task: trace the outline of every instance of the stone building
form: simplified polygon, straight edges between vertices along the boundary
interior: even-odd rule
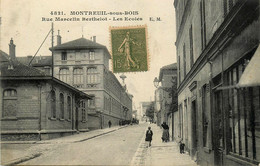
[[[200,165],[258,165],[260,158],[260,130],[259,84],[243,88],[234,88],[239,81],[247,64],[250,59],[258,54],[256,50],[259,46],[259,40],[260,36],[259,29],[259,0],[224,0],[220,1],[210,0],[199,0],[195,1],[181,0],[175,0],[174,5],[176,13],[176,27],[177,37],[176,41],[178,66],[178,103],[180,118],[179,116],[180,123],[178,135],[184,141],[186,149],[192,157]]]
[[[87,116],[87,102],[91,97],[75,88],[55,78],[53,78],[38,70],[32,67],[27,66],[17,61],[15,54],[15,46],[12,39],[10,45],[10,56],[0,50],[0,67],[1,65],[0,76],[1,83],[0,90],[0,105],[1,111],[0,115],[1,127],[1,140],[36,140],[49,139],[72,134],[78,131],[88,131]]]
[[[148,102],[149,101],[143,101],[145,102],[140,102],[140,115],[141,119],[140,120],[149,122],[151,119],[150,118],[146,116],[146,112],[148,108],[149,110],[149,107],[154,103],[152,101]]]
[[[159,78],[157,81],[155,77],[155,82],[159,82],[157,88],[155,92],[155,108],[157,116],[157,125],[160,125],[159,126],[164,122],[166,122],[169,126],[169,130],[170,134],[173,140],[174,138],[174,133],[173,135],[174,127],[174,117],[178,116],[177,108],[174,108],[173,104],[173,100],[176,104],[177,100],[177,96],[173,98],[173,94],[177,89],[177,64],[175,63],[168,65],[164,66],[160,69]],[[159,85],[160,82],[160,87]]]
[[[94,36],[92,40],[81,38],[71,41],[62,44],[60,35],[58,35],[57,45],[49,50],[53,51],[54,71],[54,77],[59,79],[88,94],[92,95],[93,99],[89,101],[88,119],[89,129],[95,129],[108,127],[108,121],[112,121],[112,125],[118,125],[120,121],[131,120],[132,116],[132,95],[127,92],[125,87],[122,86],[115,76],[109,69],[109,60],[111,57],[106,47],[96,42],[96,37]]]

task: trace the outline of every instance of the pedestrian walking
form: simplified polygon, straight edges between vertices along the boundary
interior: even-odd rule
[[[150,126],[149,128],[148,126],[148,130],[146,132],[146,136],[145,141],[148,142],[147,148],[149,146],[150,148],[151,144],[153,133]]]
[[[108,122],[109,129],[110,128],[112,124],[110,120]]]
[[[167,122],[163,122],[163,124],[161,125],[163,129],[162,140],[162,142],[168,142],[169,140],[169,126],[165,123]]]

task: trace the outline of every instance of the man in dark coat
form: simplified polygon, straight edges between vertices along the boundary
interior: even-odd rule
[[[109,129],[110,128],[112,124],[110,120],[108,122]]]
[[[149,142],[148,143],[148,145],[150,148],[151,144],[153,133],[150,126],[149,128],[148,126],[148,130],[146,132],[146,136],[145,141]]]

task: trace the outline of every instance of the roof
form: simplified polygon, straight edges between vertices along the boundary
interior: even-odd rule
[[[35,66],[33,67],[40,66],[51,66],[52,62],[52,57],[50,56],[35,56],[32,62],[31,61],[31,66]],[[32,56],[29,57],[29,56],[25,57],[16,57],[18,61],[26,65],[28,65],[30,62],[32,58]]]
[[[27,79],[34,80],[32,79],[46,80],[50,80],[62,85],[78,93],[79,96],[84,97],[91,99],[92,97],[89,95],[60,80],[56,78],[50,77],[52,76],[47,75],[39,70],[29,66],[27,66],[19,62],[20,61],[10,59],[10,57],[4,52],[0,50],[0,78],[3,79],[13,79],[11,80],[20,79]],[[12,69],[8,69],[10,65],[14,67]]]
[[[0,54],[0,63],[1,77],[40,77],[38,76],[43,77],[47,75],[43,72],[39,71],[39,70],[32,67],[27,66],[21,63],[16,60],[12,60],[5,52],[1,51]],[[9,69],[10,66],[12,66],[12,69]]]
[[[159,81],[161,81],[162,80],[163,72],[167,70],[177,70],[177,63],[172,63],[174,64],[171,64],[164,66],[160,69],[159,77]]]
[[[66,50],[70,49],[68,50],[83,49],[97,49],[95,48],[103,49],[108,53],[109,57],[110,58],[111,58],[110,54],[107,49],[106,46],[100,44],[87,39],[82,37],[83,38],[81,38],[64,43],[53,47],[54,48],[50,48],[51,52],[53,50]]]
[[[53,46],[53,50],[64,49],[74,49],[91,48],[106,48],[105,46],[98,43],[92,41],[85,38],[81,38],[74,40],[58,45],[54,47]]]

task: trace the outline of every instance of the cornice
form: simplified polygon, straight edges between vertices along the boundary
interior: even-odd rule
[[[247,0],[243,0],[245,1],[241,1],[237,2],[236,7],[232,8],[235,9],[231,11],[210,40],[206,47],[202,52],[198,59],[196,61],[193,66],[179,86],[178,89],[178,94],[182,92],[186,85],[191,81],[207,62],[209,58],[213,57],[214,56],[219,52],[223,50],[228,45],[230,41],[242,31],[245,26],[251,24],[248,20],[252,19],[253,21],[255,12],[259,11],[259,6],[255,5],[251,5],[249,4],[253,1]],[[238,26],[235,29],[234,26]],[[260,15],[256,16],[254,17],[260,17],[258,16]],[[247,15],[244,14],[247,13]]]

